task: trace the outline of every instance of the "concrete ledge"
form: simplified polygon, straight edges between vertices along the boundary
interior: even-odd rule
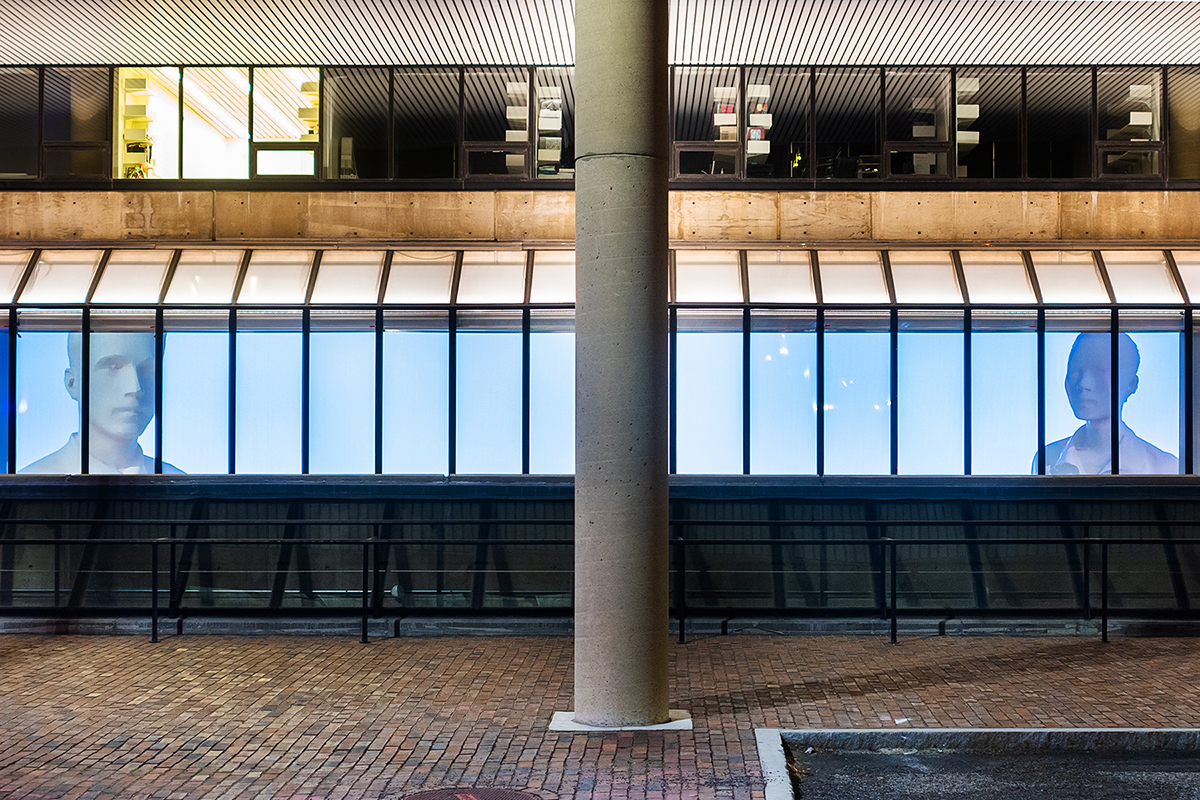
[[[785,729],[775,731],[788,748],[802,752],[811,746],[815,751],[871,751],[876,752],[933,750],[996,754],[1075,753],[1082,752],[1181,752],[1194,753],[1200,750],[1200,729],[1188,728],[916,728],[912,729]]]
[[[575,722],[572,711],[564,711],[554,712],[548,730],[555,732],[602,732],[625,731],[650,731],[693,730],[693,720],[687,711],[678,709],[670,709],[670,722],[654,725],[613,727],[593,726]]]

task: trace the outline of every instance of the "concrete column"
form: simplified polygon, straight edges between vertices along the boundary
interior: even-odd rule
[[[668,141],[667,0],[578,0],[576,7],[576,356],[575,621],[575,722],[608,727],[661,724],[668,721],[668,355],[667,351],[668,231],[667,173]]]

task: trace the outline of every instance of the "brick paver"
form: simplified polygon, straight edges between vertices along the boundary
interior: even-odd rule
[[[755,727],[1030,726],[1200,726],[1200,694],[1195,689],[1200,639],[1116,639],[1107,645],[1083,638],[942,638],[902,640],[896,647],[876,637],[746,635],[708,638],[672,646],[672,706],[689,709],[695,720],[694,732],[553,734],[546,730],[552,711],[570,708],[572,653],[570,638],[399,638],[365,644],[334,638],[168,637],[155,646],[141,637],[0,636],[0,798],[396,798],[424,789],[469,785],[518,788],[545,798],[762,798],[754,738]]]

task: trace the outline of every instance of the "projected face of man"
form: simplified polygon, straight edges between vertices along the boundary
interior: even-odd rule
[[[1067,397],[1076,418],[1085,422],[1105,424],[1110,421],[1112,408],[1111,387],[1112,376],[1110,337],[1106,334],[1081,334],[1076,340],[1069,355],[1065,383]],[[1122,334],[1118,344],[1121,371],[1118,395],[1118,414],[1120,409],[1137,388],[1137,349],[1126,333]]]
[[[92,450],[131,444],[143,433],[154,413],[154,379],[156,358],[154,335],[149,333],[93,333],[90,339],[89,429]],[[69,338],[69,367],[63,376],[68,393],[79,403],[82,399],[82,336],[73,333]]]

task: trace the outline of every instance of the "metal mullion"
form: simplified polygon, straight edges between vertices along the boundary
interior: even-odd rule
[[[176,249],[168,263],[167,269],[164,275],[157,299],[157,304],[161,306],[165,303],[165,298],[171,284],[177,271],[178,265],[181,259],[182,253],[182,249]]]
[[[250,88],[248,94],[248,147],[249,159],[247,179],[257,175],[254,129],[254,66],[250,65],[248,69],[247,77]]]
[[[103,251],[99,262],[94,272],[85,297],[84,304],[90,304],[113,252],[111,248]]]
[[[1193,338],[1195,331],[1193,309],[1189,307],[1184,310],[1183,372],[1184,382],[1184,441],[1181,450],[1184,456],[1184,474],[1193,474],[1195,465],[1194,444],[1195,425],[1194,412],[1195,391],[1194,386],[1195,373],[1194,368],[1194,343]]]
[[[738,250],[739,279],[742,296],[742,303],[750,303],[750,290],[747,252],[744,250]]]
[[[311,335],[311,310],[306,305],[301,312],[302,333],[301,410],[301,474],[309,474],[310,438],[310,418],[311,406],[309,394],[311,373],[310,353]]]
[[[243,256],[236,275],[232,295],[233,302],[237,302],[254,252],[253,248],[248,248],[243,252]]]
[[[810,148],[807,155],[810,173],[809,178],[812,182],[815,190],[817,179],[816,138],[816,93],[815,89],[816,75],[816,66],[808,68],[810,74],[808,103],[809,109],[807,140]]]
[[[958,130],[958,123],[957,72],[956,67],[950,66],[950,107],[948,111],[948,127],[947,138],[950,144],[948,158],[947,178],[951,180],[957,180],[957,154],[959,149],[957,136]]]
[[[164,321],[164,310],[160,305],[155,311],[155,336],[156,354],[154,379],[155,383],[155,422],[154,435],[155,445],[154,474],[163,474],[163,416],[163,360],[165,340]]]
[[[1042,306],[1044,302],[1040,286],[1030,252],[1027,250],[1022,250],[1021,252],[1026,268],[1027,277],[1034,292],[1037,305]]]
[[[326,134],[331,125],[326,125],[321,115],[326,109],[325,94],[324,67],[317,66],[318,78],[318,100],[317,115],[318,137],[315,158],[315,179],[320,180],[325,178],[325,166]],[[340,156],[338,162],[340,170]]]
[[[669,474],[676,474],[677,468],[677,348],[678,309],[672,304],[668,310],[669,338]]]
[[[236,474],[236,398],[237,356],[237,311],[236,307],[229,307],[229,364],[228,385],[229,389],[228,400],[228,427],[227,454],[228,474]]]
[[[746,306],[743,310],[742,327],[742,414],[743,474],[748,476],[751,472],[751,335],[752,317],[750,307]]]
[[[951,258],[962,299],[968,312],[970,308],[970,303],[969,292],[965,275],[965,270],[962,263],[960,250],[950,250]]]
[[[1100,150],[1098,96],[1098,83],[1097,68],[1093,65],[1090,69],[1091,79],[1091,107],[1090,120],[1092,139],[1092,148],[1091,171],[1088,177],[1093,178],[1102,174],[1100,163]]]
[[[898,337],[898,310],[893,306],[889,311],[890,353],[890,475],[898,475]]]
[[[15,288],[12,298],[14,304],[18,303],[27,285],[30,280],[43,251],[41,248],[33,250],[33,251],[19,280]]]
[[[824,475],[824,448],[825,438],[824,434],[825,378],[824,309],[819,306],[816,310],[816,434],[816,473],[819,477]]]
[[[1108,296],[1109,302],[1113,304],[1117,303],[1114,290],[1110,279],[1102,256],[1099,250],[1093,250],[1092,253],[1095,266]]]
[[[120,150],[123,142],[117,129],[117,113],[114,98],[118,98],[117,77],[117,70],[115,66],[110,65],[108,78],[109,88],[106,101],[107,105],[106,112],[106,129],[112,138],[109,143],[109,159],[110,167],[118,162]]]
[[[376,303],[381,306],[383,305],[393,263],[394,251],[389,249],[385,251],[377,290]]]
[[[44,179],[45,175],[44,153],[45,145],[45,66],[39,66],[38,71],[38,143],[37,149],[38,167],[38,179]]]
[[[1037,343],[1038,423],[1038,448],[1037,455],[1038,475],[1046,475],[1046,462],[1045,439],[1046,414],[1045,345],[1045,327],[1046,321],[1045,308],[1039,307],[1037,311],[1037,321],[1036,326]]]
[[[1027,94],[1027,68],[1023,66],[1020,68],[1020,98],[1019,121],[1020,169],[1020,178],[1023,180],[1028,178],[1028,117]]]
[[[532,249],[526,252],[526,258],[524,278],[523,301],[524,304],[531,304],[531,298],[535,252]]]
[[[972,354],[971,348],[972,340],[972,309],[968,307],[963,310],[963,401],[964,423],[964,475],[968,476],[972,474]]]
[[[810,259],[810,265],[815,297],[818,307],[822,306],[824,302],[823,297],[823,290],[821,282],[821,276],[818,252],[816,249],[809,251]]]
[[[375,334],[374,338],[375,346],[374,422],[374,474],[382,474],[383,470],[384,396],[384,326],[385,318],[382,306],[377,306],[375,310]]]
[[[737,71],[737,96],[735,100],[735,109],[738,113],[737,120],[738,138],[737,149],[735,155],[735,179],[746,179],[746,140],[748,128],[748,108],[746,96],[745,66],[738,66]]]
[[[303,302],[306,306],[312,302],[312,297],[318,277],[324,251],[321,249],[317,249],[314,254],[306,282],[305,296]]]
[[[889,251],[884,249],[880,251],[882,270],[886,288],[889,298],[889,304],[894,305],[897,303],[894,279],[891,268]]]
[[[1172,250],[1164,248],[1163,253],[1168,270],[1179,296],[1185,304],[1188,302],[1188,293],[1177,263]]]
[[[878,70],[877,78],[879,82],[878,87],[878,98],[876,132],[877,139],[876,147],[879,152],[880,166],[880,177],[884,180],[888,180],[892,177],[886,145],[887,140],[886,68],[880,66]]]
[[[447,433],[448,451],[448,463],[447,470],[449,475],[456,474],[457,373],[457,310],[451,306],[448,310],[448,427]]]
[[[457,250],[455,254],[454,264],[452,268],[450,299],[450,305],[456,305],[458,301],[458,294],[461,277],[462,266],[464,258],[464,254],[462,250]]]
[[[1162,154],[1161,175],[1162,180],[1167,181],[1170,176],[1170,103],[1167,66],[1160,67],[1160,83],[1161,87],[1159,112],[1160,122],[1160,149]]]
[[[396,147],[395,132],[395,67],[388,67],[388,120],[386,124],[386,143],[388,148],[386,161],[387,165],[386,178],[395,180],[395,151]],[[338,176],[340,179],[340,153],[339,149],[339,171]]]
[[[9,307],[8,314],[8,321],[9,325],[7,347],[8,362],[7,367],[7,381],[8,379],[6,426],[7,432],[7,473],[16,474],[16,412],[17,402],[16,381],[17,335],[19,319],[17,310],[15,305]]]
[[[177,174],[181,180],[184,176],[184,120],[185,114],[184,91],[184,66],[179,66],[177,117],[178,125],[177,148]]]
[[[538,133],[536,117],[538,111],[534,83],[535,67],[529,66],[526,71],[527,96],[527,146],[525,156],[525,180],[537,178],[537,141]]]
[[[1114,306],[1110,313],[1110,453],[1110,474],[1119,475],[1120,407],[1120,393],[1121,375],[1119,357],[1119,343],[1120,325],[1118,309]]]
[[[530,471],[530,418],[531,328],[531,310],[527,305],[522,311],[522,450],[522,474],[528,475]]]
[[[465,131],[465,67],[459,66],[458,71],[458,117],[457,121],[459,152],[457,168],[457,178],[462,179],[467,176],[467,153]]]
[[[79,367],[79,378],[81,382],[80,395],[80,474],[89,474],[90,458],[90,351],[90,308],[85,305],[81,312],[81,363]]]

